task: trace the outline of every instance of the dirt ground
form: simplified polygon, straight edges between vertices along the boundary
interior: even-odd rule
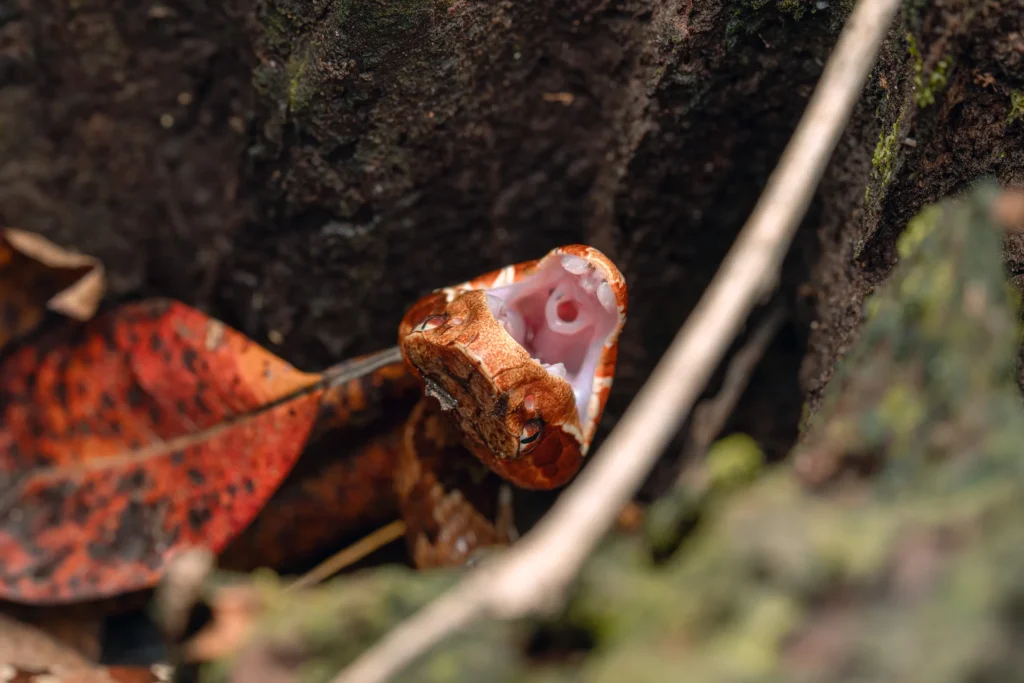
[[[391,345],[404,308],[421,293],[573,241],[594,244],[619,264],[630,286],[630,314],[604,431],[613,425],[696,302],[748,215],[804,107],[850,5],[849,0],[570,0],[564,3],[407,0],[115,1],[0,0],[0,224],[23,227],[103,259],[110,275],[112,301],[155,295],[173,296],[223,319],[304,369],[320,368],[352,355]],[[727,429],[752,434],[773,458],[786,454],[858,327],[863,297],[885,278],[894,263],[894,239],[919,207],[990,175],[1009,185],[1024,185],[1024,91],[1024,7],[1015,0],[906,2],[787,260],[778,293],[790,313]],[[651,480],[655,492],[678,463],[678,444]],[[1024,250],[1008,245],[1009,273],[1024,273]]]

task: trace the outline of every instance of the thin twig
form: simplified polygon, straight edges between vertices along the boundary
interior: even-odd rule
[[[552,612],[562,607],[566,588],[640,483],[690,408],[757,301],[775,287],[783,258],[852,110],[900,0],[859,0],[846,24],[805,113],[749,219],[706,292],[672,344],[590,464],[544,518],[508,552],[483,563],[458,585],[397,626],[343,671],[331,683],[383,683],[454,632],[483,617],[511,618]]]
[[[700,402],[694,409],[689,443],[685,450],[684,461],[691,462],[700,458],[708,449],[713,441],[721,432],[746,388],[753,373],[784,320],[786,307],[778,303],[759,325],[741,349],[734,354],[730,360],[719,392],[714,396]]]
[[[289,584],[286,590],[292,591],[301,589],[319,583],[380,548],[403,536],[406,530],[406,524],[400,520],[396,520],[378,529],[338,552],[316,566]]]

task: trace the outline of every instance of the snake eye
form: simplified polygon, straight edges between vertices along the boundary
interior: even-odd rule
[[[441,326],[447,321],[447,314],[433,314],[427,316],[416,326],[415,331],[420,332],[425,332]]]
[[[538,418],[534,418],[527,421],[524,425],[519,441],[519,453],[524,454],[528,453],[536,446],[540,439],[543,429],[544,424],[542,419]]]

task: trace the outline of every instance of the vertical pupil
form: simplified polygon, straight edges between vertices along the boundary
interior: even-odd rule
[[[524,427],[520,440],[521,445],[528,445],[534,443],[538,438],[542,430],[542,422],[538,419],[534,419],[527,422]]]
[[[443,314],[432,314],[425,317],[419,326],[419,330],[424,330],[442,325],[447,320],[447,316]]]

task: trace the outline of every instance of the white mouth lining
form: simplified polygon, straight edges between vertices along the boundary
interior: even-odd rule
[[[560,259],[551,258],[534,274],[517,283],[486,290],[489,308],[511,337],[552,374],[568,382],[574,391],[580,424],[586,424],[596,371],[607,339],[617,326],[619,314],[615,296],[602,274],[583,258],[564,254]]]

